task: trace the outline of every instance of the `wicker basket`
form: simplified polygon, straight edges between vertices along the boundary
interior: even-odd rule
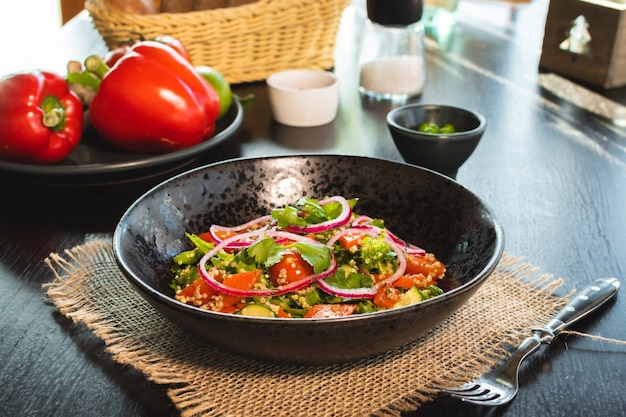
[[[146,38],[162,35],[169,35],[180,39],[189,51],[194,65],[209,65],[221,72],[231,84],[263,80],[272,73],[281,70],[295,68],[315,68],[328,69],[333,66],[335,41],[342,13],[351,0],[262,0],[241,6],[183,13],[162,13],[150,15],[137,15],[120,13],[108,8],[102,0],[86,0],[86,6],[97,29],[110,49],[117,47],[120,43],[141,34]]]

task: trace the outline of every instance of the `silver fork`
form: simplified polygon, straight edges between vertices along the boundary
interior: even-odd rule
[[[457,387],[435,387],[442,392],[460,400],[478,405],[495,406],[503,405],[509,402],[516,396],[519,386],[518,372],[521,362],[528,356],[537,350],[544,343],[549,344],[561,331],[599,307],[614,296],[618,291],[620,284],[616,278],[604,278],[597,280],[586,287],[562,309],[542,328],[532,329],[533,334],[524,340],[508,360],[500,366],[491,370],[475,380]]]

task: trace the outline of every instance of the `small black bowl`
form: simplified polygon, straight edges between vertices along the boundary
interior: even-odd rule
[[[478,197],[459,184],[444,176],[412,165],[365,157],[328,155],[303,155],[233,160],[197,168],[162,183],[139,198],[126,212],[117,225],[113,239],[114,254],[121,269],[138,292],[162,314],[185,331],[230,351],[267,361],[312,364],[344,362],[380,354],[413,341],[447,318],[466,302],[496,267],[503,250],[503,232],[492,212]],[[413,305],[372,313],[340,318],[294,319],[251,317],[202,310],[176,301],[169,285],[173,277],[170,271],[173,255],[191,248],[184,232],[200,233],[206,231],[211,224],[238,225],[305,196],[320,198],[333,195],[358,197],[357,213],[384,219],[386,225],[400,237],[435,253],[447,266],[446,276],[439,282],[446,292],[442,295]]]
[[[406,162],[434,170],[455,179],[459,167],[466,161],[476,148],[486,128],[486,119],[481,114],[462,108],[444,105],[420,104],[409,104],[391,110],[387,116],[387,124],[395,144],[398,150]],[[419,126],[424,122],[436,124],[440,126],[450,123],[455,127],[456,133],[426,133],[418,130]]]

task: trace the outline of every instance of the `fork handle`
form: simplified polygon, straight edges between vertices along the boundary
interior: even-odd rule
[[[619,289],[620,283],[616,278],[603,278],[595,281],[587,286],[578,294],[562,309],[557,314],[554,318],[550,320],[544,328],[534,329],[534,333],[541,333],[543,341],[548,343],[563,330],[571,325],[583,317],[594,311],[615,295]]]

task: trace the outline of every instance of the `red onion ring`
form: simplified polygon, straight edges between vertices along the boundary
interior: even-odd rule
[[[281,237],[301,242],[321,244],[313,239],[312,239],[288,232],[257,230],[236,235],[223,240],[201,258],[198,264],[198,269],[201,276],[208,285],[219,291],[229,295],[244,297],[250,297],[257,296],[261,297],[276,296],[291,292],[296,291],[333,274],[337,268],[336,258],[331,254],[331,261],[327,269],[318,274],[311,274],[304,277],[299,280],[286,285],[271,289],[259,290],[245,290],[229,287],[217,281],[206,269],[206,263],[219,251],[240,239],[260,238],[263,236]]]
[[[352,223],[352,227],[356,227],[364,225],[364,224],[373,220],[371,217],[363,215],[360,215],[354,219]]]
[[[385,279],[379,282],[371,288],[345,289],[339,288],[328,283],[323,279],[318,280],[318,285],[325,291],[331,294],[345,298],[373,298],[376,294],[382,283],[386,282],[392,284],[406,272],[406,258],[404,252],[389,235],[385,229],[385,241],[396,254],[398,262],[398,267],[394,273]],[[374,237],[378,237],[383,229],[373,227],[355,227],[342,230],[332,236],[327,243],[327,246],[332,246],[340,237],[351,233],[366,234]]]
[[[363,223],[372,219],[365,216],[361,216],[353,221],[353,228],[370,229],[377,230],[380,234],[380,231],[385,230],[387,235],[397,244],[404,248],[405,252],[415,256],[423,256],[427,253],[425,250],[415,245],[408,243],[400,238],[388,229],[382,229],[376,226]]]
[[[409,254],[415,256],[422,257],[426,255],[426,251],[424,249],[411,244],[407,244],[405,248],[405,251]]]
[[[286,231],[283,231],[271,229],[266,231],[266,235],[279,238],[283,241],[287,241],[289,240],[299,242],[309,243],[321,246],[324,244],[315,239]]]
[[[328,283],[325,280],[321,279],[317,281],[318,286],[324,291],[328,293],[339,297],[346,298],[372,298],[376,295],[378,291],[378,287],[374,286],[370,288],[365,287],[356,289],[346,289],[337,287],[332,285]]]
[[[352,214],[352,210],[347,200],[341,196],[334,196],[318,202],[320,206],[333,202],[339,202],[342,207],[342,212],[337,218],[325,222],[304,226],[290,225],[287,229],[290,231],[298,233],[316,233],[344,226],[349,220]]]
[[[384,282],[392,284],[405,273],[407,263],[405,255],[403,250],[391,239],[386,236],[386,241],[394,252],[397,254],[398,263],[398,267],[392,275],[376,284],[379,286]]]
[[[271,215],[265,215],[243,224],[237,226],[229,227],[213,224],[209,228],[209,232],[212,239],[217,243],[221,242],[222,240],[217,234],[218,231],[224,231],[228,232],[239,233],[242,231],[246,231],[253,227],[263,223],[267,223],[263,227],[253,230],[254,231],[267,229],[271,223],[272,219]],[[244,247],[248,246],[253,242],[234,242],[231,247]]]

